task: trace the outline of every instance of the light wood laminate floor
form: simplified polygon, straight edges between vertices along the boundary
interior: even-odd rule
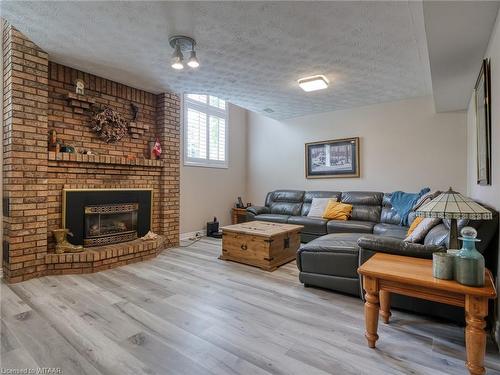
[[[51,367],[60,368],[63,374],[281,374],[285,375],[340,374],[466,374],[463,328],[426,319],[415,315],[394,311],[390,326],[380,324],[377,350],[369,349],[364,338],[363,303],[357,298],[302,286],[298,280],[298,273],[294,261],[271,273],[252,267],[219,260],[220,241],[204,239],[188,247],[164,251],[157,259],[89,275],[46,277],[12,285],[1,284],[1,368],[28,368]],[[486,362],[489,374],[500,374],[500,359],[490,342]]]

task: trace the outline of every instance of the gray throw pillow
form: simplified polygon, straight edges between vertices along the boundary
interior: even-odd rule
[[[411,234],[403,240],[407,242],[417,243],[422,241],[430,230],[441,222],[441,218],[424,218],[418,225]]]
[[[416,203],[413,207],[412,210],[415,211],[422,206],[427,203],[428,203],[442,193],[439,190],[437,191],[425,193]]]
[[[325,210],[330,200],[334,200],[336,199],[328,198],[313,198],[311,204],[309,212],[307,216],[310,217],[317,217],[321,218],[323,217],[323,213]]]

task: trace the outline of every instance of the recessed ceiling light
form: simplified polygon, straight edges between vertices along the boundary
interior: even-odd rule
[[[325,89],[327,88],[329,83],[325,76],[321,75],[316,75],[318,76],[314,76],[302,78],[297,81],[299,85],[304,91],[308,92]]]

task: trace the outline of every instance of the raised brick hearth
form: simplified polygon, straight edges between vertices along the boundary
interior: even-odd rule
[[[4,217],[3,269],[5,280],[16,282],[49,274],[91,272],[153,257],[163,248],[178,245],[179,219],[179,207],[180,103],[178,97],[172,93],[153,94],[51,62],[47,54],[10,25],[5,24],[3,30],[4,79],[3,180],[4,211],[8,214]],[[156,240],[146,242],[139,240],[92,249],[80,254],[54,255],[55,245],[51,230],[62,227],[62,189],[103,189],[153,189],[152,231],[162,235]],[[88,126],[90,118],[88,109],[92,104],[111,107],[128,120],[132,120],[131,102],[139,108],[139,116],[130,128],[130,134],[116,143],[108,144],[98,138]],[[54,128],[61,140],[77,149],[90,150],[98,155],[87,155],[49,152],[47,145],[48,132]],[[160,160],[148,160],[148,143],[156,138],[160,141],[163,152]],[[76,95],[74,82],[78,77],[86,83],[85,95]]]
[[[86,273],[96,272],[118,266],[132,263],[153,258],[168,244],[164,236],[160,236],[156,239],[151,241],[144,241],[140,239],[119,244],[90,248],[81,253],[51,254],[50,253],[45,256],[45,263],[47,266],[46,275],[52,275]]]

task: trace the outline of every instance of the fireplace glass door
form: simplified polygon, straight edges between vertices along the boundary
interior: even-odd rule
[[[121,203],[119,204],[109,204],[85,206],[84,210],[85,214],[84,246],[90,247],[129,241],[137,238],[137,219],[139,203]]]

